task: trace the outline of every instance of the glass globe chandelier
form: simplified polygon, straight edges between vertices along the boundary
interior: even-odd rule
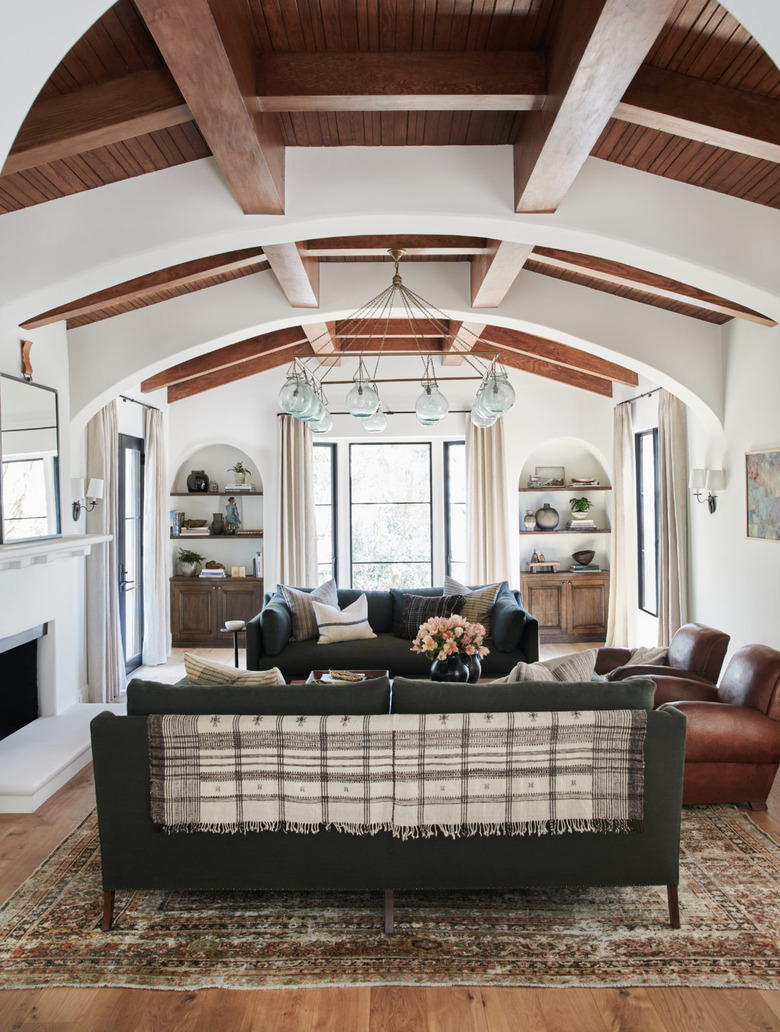
[[[480,383],[470,416],[476,427],[489,428],[513,407],[517,397],[495,347],[460,324],[456,333],[451,330],[448,316],[403,284],[398,265],[405,250],[393,247],[387,251],[396,264],[391,284],[341,323],[350,330],[341,335],[340,356],[358,358],[357,370],[350,381],[329,380],[330,386],[350,386],[345,401],[347,413],[360,420],[368,433],[381,433],[389,422],[380,402],[379,383],[408,383],[406,378],[378,377],[379,363],[392,357],[417,356],[423,362],[422,391],[416,401],[414,411],[421,425],[434,426],[447,416],[451,408],[439,385],[448,380],[474,380]],[[313,433],[327,433],[334,423],[322,388],[335,366],[319,361],[331,339],[328,331],[301,348],[301,353],[294,358],[278,397],[281,410],[309,423]],[[433,353],[429,339],[432,335],[437,339],[437,351],[442,347],[458,355],[471,370],[467,376],[436,377]],[[393,312],[399,310],[411,338],[410,350],[400,351],[388,345],[388,338],[394,337]]]

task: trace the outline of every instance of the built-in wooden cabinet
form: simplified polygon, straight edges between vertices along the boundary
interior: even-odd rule
[[[193,577],[177,576],[170,579],[172,646],[182,648],[211,647],[231,647],[233,643],[232,634],[219,632],[227,620],[240,620],[247,621],[256,615],[262,607],[263,595],[263,580],[253,577],[224,579],[215,581]]]
[[[544,643],[585,641],[592,642],[603,642],[606,636],[609,590],[609,571],[603,571],[573,573],[521,573],[521,590],[524,607],[539,620],[540,640]]]

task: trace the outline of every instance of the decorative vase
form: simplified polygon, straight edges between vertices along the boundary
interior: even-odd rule
[[[481,674],[481,661],[478,655],[474,654],[475,655],[466,655],[465,658],[469,673],[468,679],[468,683],[477,683]]]
[[[187,488],[190,493],[197,493],[208,492],[209,486],[209,479],[203,470],[192,470],[187,479]]]
[[[459,682],[464,683],[469,680],[469,667],[466,662],[466,657],[456,652],[443,660],[436,659],[432,662],[430,676],[432,681],[443,682]]]
[[[236,524],[233,520],[225,519],[223,526],[223,535],[235,535],[238,529]]]
[[[181,561],[180,565],[181,576],[193,577],[197,575],[200,567],[200,563],[189,563]]]
[[[242,472],[235,472],[235,482],[236,486],[245,484],[246,474]]]
[[[217,513],[213,513],[213,517],[211,525],[211,533],[216,536],[224,534],[224,515],[218,511]]]
[[[537,527],[542,530],[554,530],[558,525],[560,517],[558,511],[551,507],[549,503],[544,503],[543,507],[537,510],[535,514],[535,519]]]
[[[523,524],[525,531],[534,531],[536,528],[536,517],[533,510],[526,510],[526,513],[523,519]]]

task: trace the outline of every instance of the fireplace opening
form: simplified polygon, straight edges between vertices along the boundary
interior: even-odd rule
[[[16,635],[0,640],[0,739],[4,738],[37,719],[39,715],[38,680],[38,639],[46,633],[46,625],[42,625]]]

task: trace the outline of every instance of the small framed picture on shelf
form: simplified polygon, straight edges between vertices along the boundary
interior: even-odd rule
[[[246,566],[231,566],[231,578],[246,578]]]
[[[565,487],[565,468],[562,466],[537,466],[535,469],[535,479],[539,481],[539,486],[544,487]]]

